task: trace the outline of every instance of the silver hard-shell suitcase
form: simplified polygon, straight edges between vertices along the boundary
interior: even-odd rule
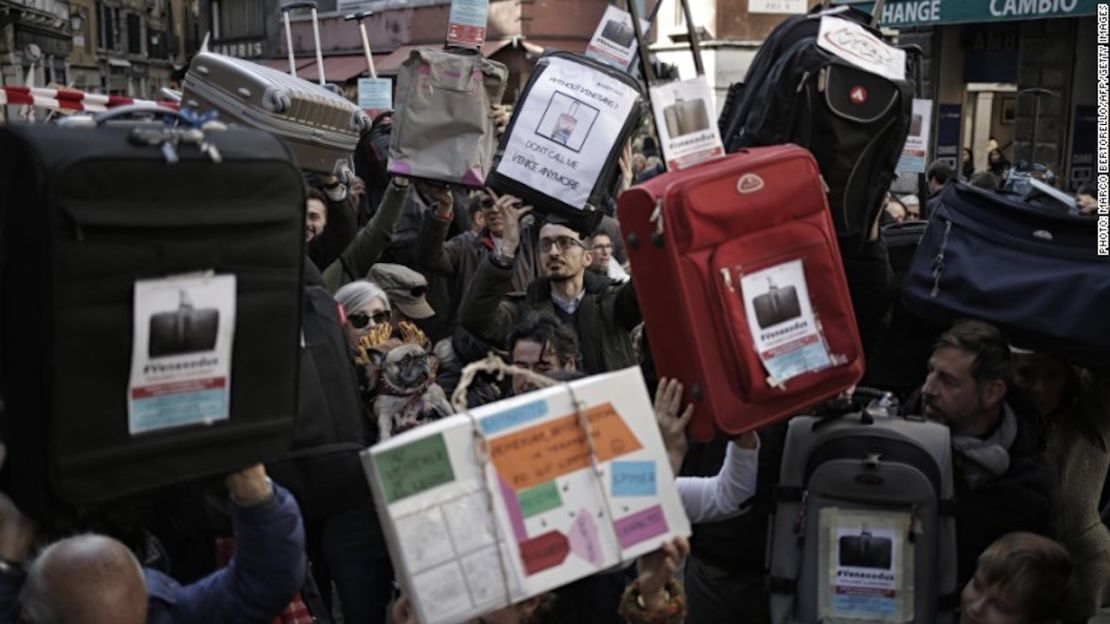
[[[350,169],[350,156],[357,144],[361,131],[370,124],[368,118],[356,105],[328,89],[277,70],[245,60],[209,52],[200,52],[194,58],[185,79],[182,105],[203,112],[217,110],[221,120],[271,132],[282,138],[289,146],[299,167],[314,172],[343,174]]]

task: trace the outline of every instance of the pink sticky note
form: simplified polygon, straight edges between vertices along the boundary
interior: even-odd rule
[[[664,513],[660,505],[656,505],[616,520],[614,524],[621,548],[625,549],[651,538],[667,532],[667,525]]]
[[[568,535],[571,552],[597,567],[601,566],[603,560],[597,525],[588,511],[584,509],[580,509],[569,531]]]

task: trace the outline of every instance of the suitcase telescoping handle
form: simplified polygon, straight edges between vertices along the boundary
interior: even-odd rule
[[[280,7],[283,15],[287,44],[291,75],[296,77],[296,71],[289,13],[293,10],[305,8],[310,8],[314,36],[318,74],[318,81],[320,86],[324,86],[326,82],[321,48],[317,14],[317,2],[310,0],[301,0],[285,4]]]
[[[373,11],[364,11],[345,16],[345,21],[357,21],[359,29],[370,76],[373,80],[377,78],[376,70],[373,62],[371,46],[369,40],[366,27],[363,20],[373,15]]]
[[[637,0],[627,0],[628,9],[632,19],[633,28],[637,42],[637,54],[640,60],[641,72],[646,84],[649,89],[656,80],[649,58],[647,45],[641,28],[639,12],[636,4]],[[698,76],[704,76],[704,70],[698,37],[689,5],[688,0],[678,0],[682,7],[695,68]],[[652,116],[657,138],[665,135],[660,130],[661,118],[653,108]],[[662,162],[665,171],[666,165],[665,158]],[[658,0],[657,9],[662,0]],[[651,98],[649,97],[648,102],[651,106]]]

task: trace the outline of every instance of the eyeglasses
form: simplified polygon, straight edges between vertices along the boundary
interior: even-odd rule
[[[372,314],[364,313],[358,313],[352,314],[347,317],[349,323],[356,329],[363,329],[369,326],[371,319],[375,325],[382,324],[388,321],[391,314],[387,311],[379,311]]]
[[[559,236],[553,239],[551,238],[539,238],[539,251],[546,253],[551,251],[553,247],[557,247],[561,252],[566,252],[575,247],[586,249],[585,243],[575,238],[567,236]]]

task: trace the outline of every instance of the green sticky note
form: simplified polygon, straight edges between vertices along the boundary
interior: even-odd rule
[[[445,442],[440,433],[379,454],[375,458],[375,463],[383,485],[387,502],[392,503],[448,482],[453,481],[455,477],[450,462]]]
[[[519,492],[517,495],[523,517],[528,518],[556,508],[562,505],[556,482],[552,480]]]

